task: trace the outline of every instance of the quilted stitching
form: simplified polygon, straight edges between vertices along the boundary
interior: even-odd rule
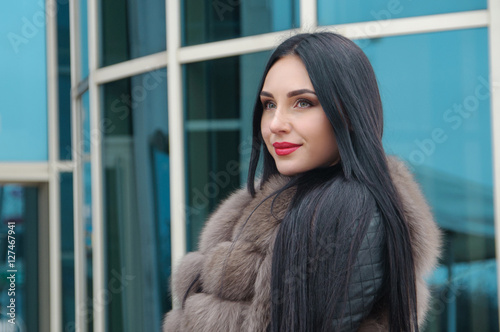
[[[356,331],[361,322],[370,312],[380,290],[382,286],[384,274],[384,242],[385,233],[378,211],[372,219],[368,227],[366,235],[361,244],[351,276],[348,292],[348,301],[339,331]],[[334,321],[334,326],[337,326],[338,321]]]

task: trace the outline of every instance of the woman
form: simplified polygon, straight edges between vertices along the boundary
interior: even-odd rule
[[[363,52],[350,40],[334,33],[323,32],[292,36],[273,52],[265,70],[254,109],[253,130],[253,146],[247,188],[239,190],[225,201],[209,219],[201,235],[199,251],[187,254],[177,269],[172,281],[173,294],[182,307],[167,313],[163,331],[418,331],[424,321],[428,306],[429,293],[423,278],[435,265],[439,251],[440,236],[427,205],[417,185],[403,163],[392,157],[386,157],[381,143],[383,126],[382,106],[373,69]],[[255,177],[262,145],[263,163],[262,175],[256,187]]]

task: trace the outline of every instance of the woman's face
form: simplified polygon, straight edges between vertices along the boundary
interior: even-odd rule
[[[283,57],[272,66],[266,77],[260,96],[263,107],[263,114],[261,120],[261,133],[269,152],[274,158],[278,171],[284,175],[291,176],[317,168],[331,166],[339,161],[339,153],[333,129],[320,104],[308,75],[306,68],[298,56],[293,55]]]

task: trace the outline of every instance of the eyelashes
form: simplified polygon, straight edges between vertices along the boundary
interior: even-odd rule
[[[275,103],[269,100],[265,101],[262,102],[263,109],[269,109],[272,108],[268,105],[275,105]]]
[[[316,106],[316,103],[308,99],[304,98],[299,98],[301,99],[296,100],[293,107],[296,108],[302,109],[314,106]],[[264,100],[263,102],[262,100],[262,105],[263,109],[275,109],[276,107],[276,103],[271,100]]]
[[[306,99],[299,99],[298,101],[297,99],[296,105],[300,108],[306,108],[311,106],[315,106],[314,105],[310,100]],[[300,104],[307,104],[304,106],[300,106]]]

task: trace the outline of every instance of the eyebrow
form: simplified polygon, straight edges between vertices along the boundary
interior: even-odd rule
[[[308,93],[316,95],[317,94],[313,91],[308,89],[300,89],[292,91],[291,91],[287,93],[287,97],[289,98],[294,96],[303,94]],[[275,97],[269,92],[265,91],[261,91],[260,94],[262,96],[273,98]]]

